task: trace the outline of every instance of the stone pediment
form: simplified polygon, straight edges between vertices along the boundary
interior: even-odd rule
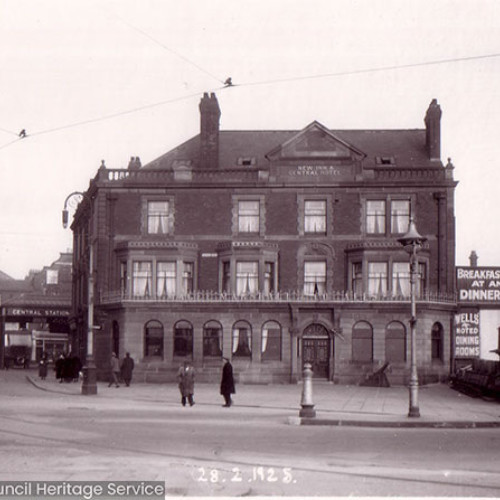
[[[314,121],[304,129],[284,143],[268,153],[266,156],[270,161],[317,160],[355,161],[364,158],[366,155],[355,147],[342,140],[318,122]]]

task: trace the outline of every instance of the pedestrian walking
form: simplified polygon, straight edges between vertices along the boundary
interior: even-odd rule
[[[225,403],[222,407],[230,407],[233,403],[231,397],[232,394],[235,394],[235,387],[233,375],[233,369],[229,359],[223,357],[222,379],[221,377],[220,392],[223,397],[224,397]]]
[[[177,374],[177,378],[181,395],[181,403],[184,407],[186,404],[186,398],[189,402],[189,406],[193,406],[195,403],[193,399],[194,391],[195,370],[189,361],[185,361],[183,365],[179,369]]]
[[[59,383],[63,383],[63,370],[65,362],[65,358],[63,354],[61,353],[55,363],[54,367],[56,379],[58,379]]]
[[[119,383],[120,365],[116,353],[113,352],[111,358],[111,368],[110,381],[108,387],[111,387],[114,383],[116,387],[119,387]]]
[[[130,384],[132,379],[132,374],[134,367],[134,362],[133,358],[130,357],[130,353],[128,352],[127,352],[124,359],[123,359],[121,367],[121,376],[127,387],[131,385]]]
[[[39,376],[41,380],[45,380],[47,376],[48,368],[48,362],[46,353],[43,353],[40,360],[39,361]]]

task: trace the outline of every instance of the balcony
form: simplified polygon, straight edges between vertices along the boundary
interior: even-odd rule
[[[321,303],[352,304],[373,303],[411,303],[408,296],[388,294],[384,295],[356,294],[351,291],[336,291],[322,294],[308,295],[298,291],[277,292],[268,294],[259,292],[252,294],[239,295],[212,291],[199,291],[184,295],[163,297],[151,296],[135,296],[129,293],[117,291],[115,292],[101,293],[100,304],[104,305],[129,304],[157,304],[180,303],[229,303],[289,303],[304,304]],[[456,293],[450,294],[427,292],[417,298],[417,303],[432,304],[446,304],[451,305],[456,304],[457,298]]]

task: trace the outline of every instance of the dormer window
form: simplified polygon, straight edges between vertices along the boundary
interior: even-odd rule
[[[376,163],[380,165],[394,165],[395,163],[395,161],[394,157],[390,156],[382,156],[380,157],[376,157]]]
[[[238,158],[238,165],[241,166],[252,166],[256,165],[256,158],[254,157],[242,157]]]

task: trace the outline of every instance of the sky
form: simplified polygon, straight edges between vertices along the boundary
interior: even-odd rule
[[[126,168],[131,156],[140,156],[143,165],[199,133],[199,102],[203,92],[215,92],[221,107],[221,130],[300,130],[315,120],[332,129],[422,129],[427,106],[435,97],[442,108],[441,153],[444,164],[450,156],[458,185],[456,191],[456,265],[469,265],[469,253],[475,249],[481,266],[500,266],[499,196],[500,184],[500,3],[496,0],[307,0],[182,0],[0,0],[0,271],[20,280],[31,270],[49,265],[72,246],[72,231],[62,228],[61,213],[67,196],[76,191],[85,191],[103,160],[108,168]],[[223,82],[230,76],[235,85],[226,89]],[[18,134],[23,128],[28,135],[23,139]]]

